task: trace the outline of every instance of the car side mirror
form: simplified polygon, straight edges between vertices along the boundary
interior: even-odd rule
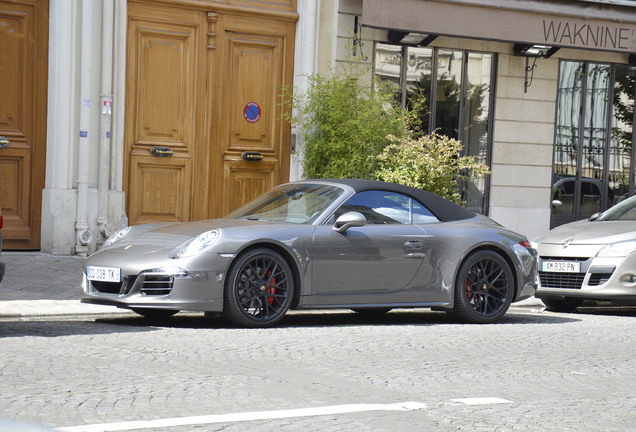
[[[598,219],[602,214],[602,212],[597,212],[590,216],[589,221],[594,221]]]
[[[343,214],[337,219],[333,226],[333,230],[339,233],[343,233],[347,230],[352,227],[359,227],[363,226],[367,224],[367,219],[360,213],[355,211],[351,211]]]

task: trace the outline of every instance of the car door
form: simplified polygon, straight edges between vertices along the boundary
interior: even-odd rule
[[[316,304],[393,302],[406,301],[407,288],[420,268],[423,261],[427,238],[425,230],[416,224],[417,211],[423,207],[409,197],[392,192],[380,191],[365,191],[355,195],[338,209],[328,225],[317,227],[314,237],[312,255],[312,293]],[[352,227],[341,233],[334,231],[332,223],[334,219],[349,211],[356,211],[364,215],[368,223],[360,227]]]

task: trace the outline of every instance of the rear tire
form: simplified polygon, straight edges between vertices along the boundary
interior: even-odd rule
[[[540,300],[546,305],[546,310],[554,312],[570,313],[575,311],[584,301],[581,299],[565,297],[561,299],[550,298],[542,299]]]
[[[481,250],[467,257],[459,269],[455,286],[454,296],[455,304],[451,315],[463,322],[483,324],[495,322],[506,313],[511,303],[515,290],[515,283],[513,273],[507,261],[498,253],[488,250]]]

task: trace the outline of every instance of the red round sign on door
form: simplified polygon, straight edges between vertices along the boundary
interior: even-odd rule
[[[261,109],[259,105],[255,102],[248,102],[244,108],[244,117],[247,122],[251,123],[255,123],[259,121],[261,116]]]

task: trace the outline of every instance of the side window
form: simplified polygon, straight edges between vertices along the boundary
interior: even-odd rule
[[[429,210],[420,203],[409,197],[398,193],[383,191],[365,191],[354,195],[336,211],[336,218],[345,213],[351,211],[356,211],[364,215],[369,224],[416,224],[437,222],[438,220]]]

